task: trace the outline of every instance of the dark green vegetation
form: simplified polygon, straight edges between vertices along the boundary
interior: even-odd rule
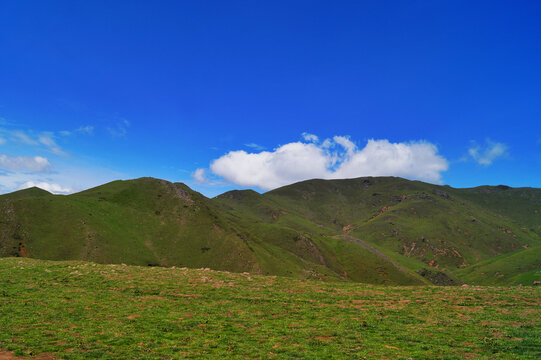
[[[58,262],[18,258],[0,258],[0,349],[25,357],[48,354],[64,359],[123,359],[236,358],[386,359],[539,359],[541,355],[541,287],[421,287],[387,286],[330,281],[301,280],[284,277],[222,272],[200,269],[100,265],[80,261]]]
[[[384,177],[340,180],[311,180],[287,186],[262,194],[249,190],[227,192],[211,200],[181,184],[149,178],[114,182],[68,196],[53,195],[35,188],[0,196],[0,256],[19,256],[53,260],[85,260],[103,263],[142,265],[178,266],[309,278],[409,285],[434,283],[439,284],[531,284],[541,278],[541,189],[525,188],[516,189],[503,186],[456,189],[397,178]]]

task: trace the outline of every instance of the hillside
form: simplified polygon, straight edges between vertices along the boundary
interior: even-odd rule
[[[511,219],[535,232],[541,235],[541,189],[531,188],[513,188],[502,185],[497,186],[481,186],[476,188],[464,189],[457,189],[454,191],[462,197],[478,204],[486,208],[491,208],[495,213],[500,214]]]
[[[317,234],[324,237],[327,244],[333,242],[337,235],[344,236],[358,244],[362,243],[369,244],[405,267],[415,271],[426,273],[423,269],[428,267],[432,273],[447,272],[446,276],[460,268],[465,268],[498,255],[510,253],[540,244],[541,213],[540,189],[514,189],[498,187],[489,192],[483,191],[485,187],[472,189],[456,189],[397,178],[386,177],[339,180],[310,180],[290,185],[259,195],[241,196],[242,192],[230,192],[219,196],[216,200],[237,212],[239,218],[257,217],[257,220],[250,220],[250,224],[262,223],[304,230],[310,236]],[[524,223],[514,210],[522,206],[528,210]]]
[[[227,192],[211,200],[181,184],[150,178],[113,182],[69,196],[53,195],[36,187],[0,196],[0,256],[19,256],[55,260],[86,260],[104,263],[192,267],[320,279],[336,279],[375,283],[406,284],[458,284],[462,282],[482,283],[497,275],[501,284],[523,283],[530,284],[539,277],[537,257],[520,255],[532,253],[524,250],[541,246],[541,189],[513,189],[504,186],[457,189],[398,178],[384,177],[340,180],[310,180],[290,185],[262,194],[249,190]],[[522,267],[509,267],[508,263],[521,261]],[[521,277],[522,271],[531,275]]]
[[[469,283],[480,283],[493,285],[512,284],[531,284],[535,281],[541,280],[541,245],[536,247],[524,249],[514,252],[499,255],[465,268],[459,269],[455,272],[456,276]]]
[[[227,269],[237,271],[258,271],[258,261],[245,243],[213,207],[206,198],[183,185],[149,178],[127,181],[117,181],[76,194],[65,196],[46,194],[35,195],[35,190],[31,189],[18,192],[16,196],[9,195],[0,197],[0,211],[2,215],[2,227],[0,231],[0,255],[5,256],[28,256],[37,258],[59,260],[72,259],[89,260],[104,263],[124,263],[140,265],[186,266],[197,267],[210,266],[217,269]]]

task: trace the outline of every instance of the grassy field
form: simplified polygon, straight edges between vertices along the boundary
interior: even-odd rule
[[[45,354],[64,359],[108,358],[113,359],[247,358],[370,359],[541,359],[541,287],[486,287],[384,286],[342,282],[329,282],[196,269],[102,265],[77,261],[60,262],[15,258],[2,258],[0,264],[0,348],[21,357],[33,357]]]
[[[512,283],[532,284],[535,281],[541,281],[541,246],[525,249],[512,253],[499,255],[469,267],[456,271],[455,275],[469,283],[478,283],[482,282],[489,285],[500,285]]]

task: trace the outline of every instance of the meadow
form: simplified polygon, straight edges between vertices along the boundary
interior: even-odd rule
[[[17,258],[1,258],[0,263],[0,348],[8,358],[111,359],[193,359],[213,358],[242,359],[246,358],[371,359],[541,359],[541,288],[524,286],[504,287],[460,286],[454,287],[428,286],[385,286],[336,281],[300,280],[286,277],[224,272],[199,269],[106,265],[77,261],[51,261]]]

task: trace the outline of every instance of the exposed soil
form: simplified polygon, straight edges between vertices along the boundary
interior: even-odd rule
[[[27,360],[31,359],[36,360],[52,360],[59,359],[49,354],[42,354],[35,357],[21,357],[15,356],[13,352],[6,351],[2,350],[0,350],[0,360]]]
[[[22,240],[19,244],[19,252],[20,256],[25,257],[29,257],[28,252],[25,247],[23,243],[22,244]]]

